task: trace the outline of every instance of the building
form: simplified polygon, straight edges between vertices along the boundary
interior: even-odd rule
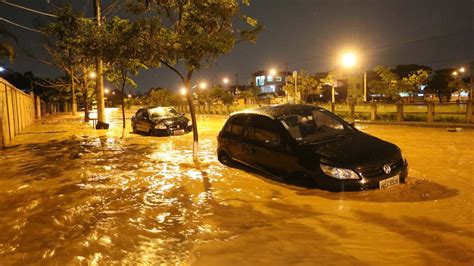
[[[283,87],[286,83],[287,77],[292,75],[292,73],[288,71],[280,71],[273,75],[270,74],[270,71],[258,71],[252,74],[254,84],[259,88],[261,93],[274,93],[278,95],[284,95]]]

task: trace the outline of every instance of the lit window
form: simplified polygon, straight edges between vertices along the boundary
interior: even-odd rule
[[[282,80],[282,77],[276,77],[276,81],[279,82],[283,81]]]

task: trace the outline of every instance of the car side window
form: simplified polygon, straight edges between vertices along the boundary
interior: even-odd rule
[[[231,138],[236,138],[240,137],[243,131],[243,126],[245,122],[248,118],[248,116],[240,115],[236,115],[238,116],[231,117],[224,126],[223,131],[223,136]]]
[[[139,110],[136,116],[137,119],[142,119],[144,114],[144,110]]]
[[[237,135],[241,135],[243,130],[243,126],[247,118],[246,116],[237,116],[231,121],[231,125],[230,132],[233,134]]]
[[[281,141],[281,137],[280,133],[273,120],[267,117],[261,116],[254,116],[246,125],[246,129],[245,136],[250,140],[257,144],[262,145],[266,143],[277,142]]]

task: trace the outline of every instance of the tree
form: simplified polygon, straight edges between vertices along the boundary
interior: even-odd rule
[[[400,91],[406,92],[413,96],[417,94],[420,86],[424,84],[428,79],[430,73],[428,70],[422,69],[417,69],[419,70],[412,71],[407,77],[403,77],[399,83],[400,83]]]
[[[318,88],[319,83],[317,79],[313,76],[309,75],[306,71],[302,69],[297,74],[297,91],[295,85],[295,77],[291,76],[287,77],[288,82],[283,87],[283,89],[288,97],[295,99],[300,98],[300,101],[306,102],[306,96],[310,94],[314,90],[320,91]]]
[[[89,60],[85,55],[91,47],[87,45],[87,39],[91,34],[90,21],[83,18],[83,13],[73,12],[70,6],[66,6],[52,11],[56,16],[55,20],[41,28],[45,48],[48,52],[51,58],[46,62],[63,70],[68,78],[71,89],[71,102],[73,115],[76,111],[76,83],[78,80],[78,73],[81,69],[80,63]]]
[[[453,69],[443,69],[439,70],[436,70],[434,74],[429,78],[425,91],[435,93],[437,94],[440,102],[442,102],[442,99],[445,98],[449,101],[451,94],[457,90],[453,85],[454,78],[452,76]]]
[[[376,72],[380,79],[376,80],[373,80],[368,83],[369,92],[379,94],[389,98],[393,100],[399,99],[400,97],[399,92],[400,94],[400,87],[399,85],[400,81],[400,77],[395,73],[393,73],[389,67],[379,65],[374,68],[374,72]]]
[[[227,90],[226,90],[220,86],[215,86],[209,90],[209,97],[211,100],[212,101],[218,101],[226,105],[229,105],[233,103],[235,98],[231,91]]]
[[[7,39],[12,40],[15,42],[17,41],[16,36],[9,31],[2,25],[0,25],[0,36],[2,37],[2,41],[0,43],[0,59],[7,58],[8,58],[10,62],[13,62],[15,57],[15,50],[13,44],[10,42],[3,39]]]
[[[151,89],[148,96],[146,101],[147,103],[152,105],[167,106],[176,106],[181,104],[182,102],[181,97],[175,93],[167,89],[161,88],[159,89]]]
[[[125,85],[128,84],[136,88],[136,84],[131,77],[137,75],[140,68],[147,68],[142,62],[142,45],[140,35],[142,33],[139,24],[134,24],[127,20],[126,20],[115,17],[105,25],[105,31],[101,32],[100,41],[102,49],[101,54],[107,68],[105,72],[107,79],[117,84],[121,89],[122,115],[123,125],[122,138],[125,138],[126,119],[125,121]]]
[[[139,19],[139,23],[146,26],[147,38],[149,42],[148,49],[146,53],[149,57],[149,65],[155,67],[164,65],[176,73],[187,90],[192,91],[192,79],[194,72],[213,63],[220,55],[230,52],[237,43],[243,41],[255,42],[257,34],[261,28],[255,19],[241,14],[239,7],[241,0],[227,0],[223,1],[207,0],[140,0],[138,1],[129,1],[128,7],[131,12],[142,15],[147,12],[147,19]],[[187,99],[190,110],[193,127],[193,161],[199,167],[198,150],[198,134],[195,110],[191,93],[187,93]],[[248,0],[242,0],[241,4],[248,5]]]

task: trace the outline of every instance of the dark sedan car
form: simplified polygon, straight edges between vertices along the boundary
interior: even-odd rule
[[[333,191],[349,191],[380,188],[387,188],[404,182],[408,172],[408,165],[402,154],[401,150],[395,145],[359,131],[352,125],[328,111],[322,108],[306,105],[275,105],[246,110],[232,114],[219,134],[217,154],[220,162],[227,165],[232,165],[236,162],[241,163],[271,175],[278,176],[287,179],[303,178],[320,188]]]
[[[192,122],[182,114],[178,113],[173,107],[148,107],[139,109],[131,119],[133,131],[135,133],[143,132],[149,135],[166,136],[183,134],[192,130]]]

